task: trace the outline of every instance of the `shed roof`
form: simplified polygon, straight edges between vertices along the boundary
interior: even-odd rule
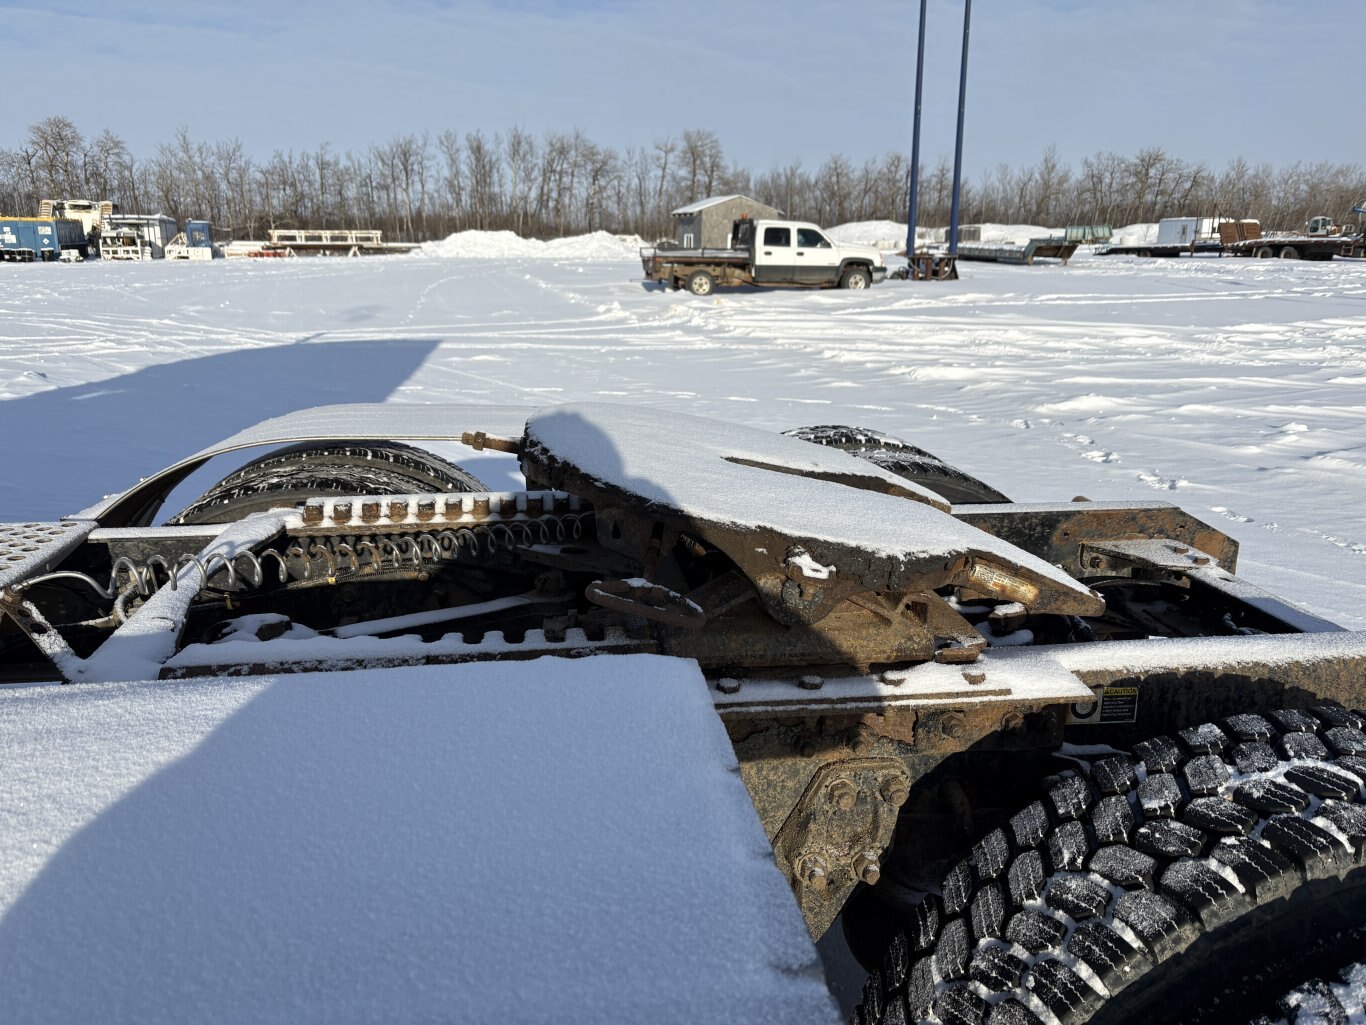
[[[759,206],[763,206],[772,209],[769,205],[740,194],[731,194],[726,196],[710,197],[678,208],[673,211],[673,215],[684,215],[698,212],[707,208],[733,200],[746,200]]]

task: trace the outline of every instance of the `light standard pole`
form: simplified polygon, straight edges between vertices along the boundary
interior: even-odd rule
[[[908,202],[908,222],[906,251],[913,276],[916,242],[920,138],[922,107],[924,48],[927,4],[929,0],[921,0],[914,99],[913,130]]]
[[[971,0],[965,0],[965,7],[959,92],[956,142],[949,238],[949,256],[952,261],[957,259],[961,187],[961,174],[963,139],[971,6]]]

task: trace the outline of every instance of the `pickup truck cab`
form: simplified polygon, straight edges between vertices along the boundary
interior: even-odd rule
[[[645,278],[677,288],[686,288],[695,295],[709,295],[716,286],[745,285],[865,288],[884,279],[887,270],[880,251],[872,247],[834,243],[820,227],[810,222],[742,218],[734,222],[732,249],[686,249],[657,246],[641,250]]]

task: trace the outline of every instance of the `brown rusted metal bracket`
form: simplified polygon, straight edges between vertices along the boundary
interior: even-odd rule
[[[904,766],[893,758],[856,758],[824,764],[816,771],[804,793],[773,840],[778,865],[789,877],[813,938],[824,934],[859,881],[872,885],[880,877],[882,853],[891,842],[898,810],[910,794],[910,778]]]
[[[642,580],[617,580],[595,580],[585,589],[585,597],[591,602],[602,607],[639,616],[646,619],[689,630],[699,630],[707,621],[706,612],[686,597],[668,588]]]

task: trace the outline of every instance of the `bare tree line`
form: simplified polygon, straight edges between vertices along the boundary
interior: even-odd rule
[[[199,142],[183,126],[149,158],[139,158],[109,129],[88,138],[66,117],[52,115],[32,124],[17,147],[0,150],[0,214],[32,215],[42,198],[113,199],[127,212],[166,213],[178,220],[205,218],[239,238],[261,237],[271,228],[380,228],[392,238],[421,241],[467,229],[510,230],[524,236],[553,237],[602,230],[654,238],[672,234],[671,210],[711,195],[743,193],[797,217],[828,225],[865,220],[905,221],[910,159],[897,151],[856,164],[839,154],[810,169],[797,162],[756,174],[729,161],[715,132],[697,128],[620,151],[594,142],[578,129],[536,136],[518,127],[488,135],[482,130],[401,135],[360,152],[336,153],[326,142],[311,152],[275,152],[264,162],[250,155],[241,141]],[[1366,173],[1360,166],[1318,161],[1277,168],[1236,158],[1217,171],[1150,146],[1131,155],[1100,151],[1071,168],[1050,145],[1036,164],[1019,168],[1003,163],[962,188],[963,222],[1126,225],[1170,216],[1211,215],[1257,218],[1267,229],[1296,229],[1318,213],[1350,221],[1352,206],[1366,199]],[[919,221],[926,226],[947,224],[951,197],[951,166],[946,159],[920,169]]]

